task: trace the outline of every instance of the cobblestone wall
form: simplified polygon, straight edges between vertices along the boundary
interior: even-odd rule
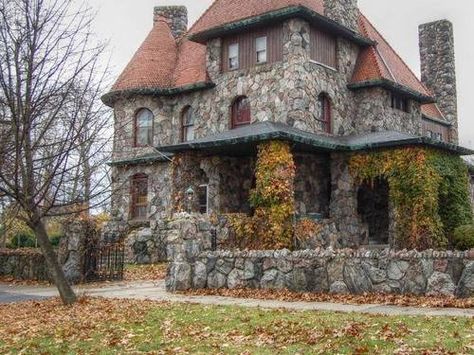
[[[345,249],[338,250],[318,248],[314,250],[304,250],[291,252],[287,250],[273,251],[210,251],[214,245],[211,225],[207,219],[199,215],[180,214],[167,223],[166,231],[168,250],[171,262],[166,279],[166,286],[170,291],[206,288],[241,288],[288,289],[296,291],[342,293],[358,293],[372,292],[426,295],[439,295],[469,297],[474,295],[474,250],[465,252],[437,251],[429,250],[424,252],[383,250],[378,251]]]
[[[39,250],[35,249],[18,249],[14,250],[8,249],[0,249],[0,276],[12,277],[16,280],[25,280],[48,281],[49,279],[48,270],[43,256]]]

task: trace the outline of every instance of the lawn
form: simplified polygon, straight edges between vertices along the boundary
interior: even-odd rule
[[[0,353],[100,353],[104,354],[113,353],[225,353],[235,354],[248,353],[270,354],[275,353],[293,354],[298,353],[398,353],[402,354],[417,353],[474,353],[474,320],[465,318],[394,317],[322,312],[293,312],[281,310],[263,310],[244,308],[162,303],[126,300],[108,300],[96,298],[83,298],[74,307],[64,307],[56,300],[0,306]]]

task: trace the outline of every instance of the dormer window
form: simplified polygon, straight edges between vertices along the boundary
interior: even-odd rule
[[[135,147],[143,147],[148,146],[153,144],[153,123],[154,117],[153,113],[149,110],[145,108],[139,110],[136,114],[135,119],[135,126],[134,143]]]
[[[402,111],[408,113],[410,112],[409,105],[409,100],[393,93],[391,95],[391,107],[394,109]]]
[[[188,107],[185,107],[182,113],[181,122],[182,122],[181,129],[181,138],[182,142],[188,142],[194,140],[194,129],[195,121],[194,112],[191,106],[186,106]]]
[[[257,64],[266,63],[267,61],[267,36],[262,36],[264,37],[260,37],[256,38],[256,60]]]
[[[239,69],[239,45],[238,43],[234,43],[229,45],[229,62],[228,64],[229,70],[234,70]]]

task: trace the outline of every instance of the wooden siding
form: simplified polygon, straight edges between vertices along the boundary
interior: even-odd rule
[[[449,135],[450,130],[449,127],[433,121],[427,119],[423,119],[422,122],[423,135],[431,137],[430,131],[436,135],[437,134],[441,134],[442,140],[445,142],[449,142]]]
[[[328,66],[335,69],[337,68],[337,39],[333,36],[322,31],[312,26],[310,36],[311,59],[317,62]]]
[[[279,26],[260,29],[246,33],[242,33],[234,36],[228,37],[223,39],[222,68],[223,72],[229,72],[229,55],[228,51],[231,44],[239,44],[239,69],[247,69],[257,65],[256,42],[257,38],[267,36],[267,62],[261,64],[273,63],[283,60],[283,46],[282,39],[283,33],[281,24]]]

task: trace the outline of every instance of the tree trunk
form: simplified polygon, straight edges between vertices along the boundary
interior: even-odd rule
[[[43,254],[51,276],[58,290],[62,300],[65,305],[69,305],[76,302],[76,296],[74,292],[65,277],[65,275],[58,261],[57,256],[50,242],[43,222],[41,220],[35,224],[33,228]]]

